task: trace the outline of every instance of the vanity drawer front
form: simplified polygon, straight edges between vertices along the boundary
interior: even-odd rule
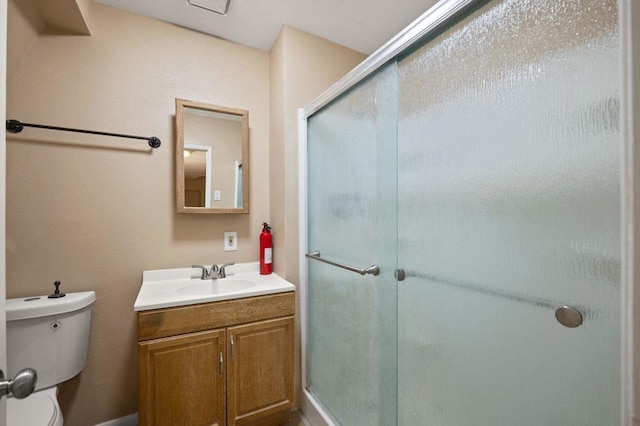
[[[138,341],[140,341],[229,326],[292,315],[295,311],[295,302],[294,291],[277,294],[195,305],[138,312]]]

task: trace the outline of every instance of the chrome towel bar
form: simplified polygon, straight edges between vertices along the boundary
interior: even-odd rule
[[[379,275],[379,269],[378,265],[374,264],[369,267],[370,268],[362,269],[358,268],[322,258],[319,251],[313,251],[315,252],[304,254],[307,258],[316,260],[341,268],[364,275],[369,274],[376,276]]]

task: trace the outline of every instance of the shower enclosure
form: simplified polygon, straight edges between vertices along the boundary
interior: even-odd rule
[[[303,208],[302,247],[307,255],[301,270],[304,279],[303,380],[306,395],[327,423],[348,425],[489,425],[619,425],[621,421],[621,237],[620,76],[618,8],[615,0],[442,1],[362,65],[358,78],[336,96],[327,96],[301,111],[301,164]]]

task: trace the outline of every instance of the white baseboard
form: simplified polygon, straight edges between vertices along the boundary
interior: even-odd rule
[[[94,426],[137,426],[138,422],[138,415],[139,414],[135,413],[130,415],[116,419],[111,420]]]

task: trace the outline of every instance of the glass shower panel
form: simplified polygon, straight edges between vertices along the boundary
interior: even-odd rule
[[[365,269],[374,263],[380,266],[380,276],[362,275],[313,260],[308,259],[308,327],[307,388],[339,424],[354,426],[392,425],[396,420],[396,287],[393,275],[396,263],[396,107],[397,69],[393,63],[308,119],[308,251],[318,250],[323,258]]]
[[[619,425],[620,399],[620,231],[618,46],[616,1],[560,1],[506,0],[487,3],[403,58],[398,65],[398,265],[406,271],[407,279],[398,284],[398,425],[594,425]],[[583,325],[567,329],[555,319],[555,310],[565,304],[583,313]]]

